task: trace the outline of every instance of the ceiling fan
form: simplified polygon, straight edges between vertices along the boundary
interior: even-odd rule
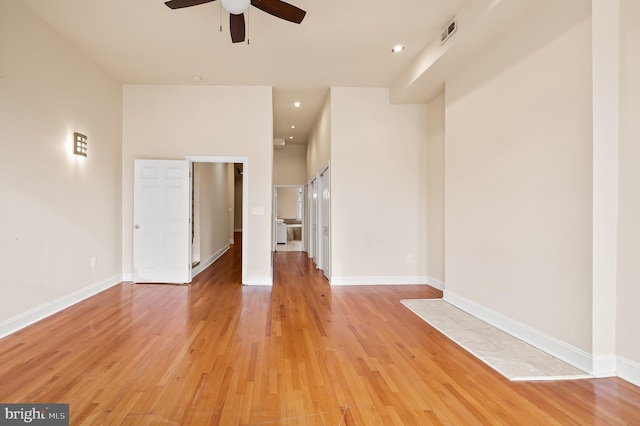
[[[276,17],[295,23],[300,24],[306,15],[305,11],[281,0],[220,0],[223,8],[230,13],[230,30],[231,38],[233,43],[243,42],[245,39],[245,22],[244,13],[251,4],[261,10]],[[170,9],[177,9],[189,7],[211,2],[216,0],[172,0],[164,2]]]

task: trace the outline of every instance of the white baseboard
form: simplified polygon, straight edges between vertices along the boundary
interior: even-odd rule
[[[445,284],[444,282],[439,280],[432,277],[427,277],[427,281],[426,281],[428,285],[442,291],[445,289]]]
[[[122,274],[118,274],[109,278],[71,293],[12,318],[0,324],[0,339],[41,320],[52,315],[107,289],[118,284],[123,281]]]
[[[620,356],[617,356],[617,376],[637,386],[640,386],[640,363],[636,362]]]
[[[333,276],[330,281],[331,285],[341,286],[346,285],[403,285],[426,284],[428,281],[428,277],[424,276],[376,276],[354,277],[337,277]]]
[[[613,377],[616,376],[617,364],[617,357],[613,355],[609,356],[592,356],[593,360],[592,375],[597,378]]]
[[[271,276],[252,276],[248,277],[247,282],[243,284],[245,285],[250,286],[272,286],[273,284],[273,277]]]
[[[129,272],[130,273],[123,273],[122,276],[122,281],[127,282],[133,282],[133,273]]]
[[[235,244],[235,240],[233,239],[229,239],[229,244],[232,245],[230,244]]]
[[[557,339],[540,332],[524,324],[514,320],[463,297],[455,294],[445,289],[443,299],[449,303],[478,318],[528,343],[533,346],[558,358],[586,372],[591,373],[593,369],[593,360],[590,354],[582,350]]]
[[[229,243],[221,248],[205,261],[201,261],[196,267],[192,268],[192,278],[193,278],[210,266],[217,260],[225,253],[229,250],[230,246]]]

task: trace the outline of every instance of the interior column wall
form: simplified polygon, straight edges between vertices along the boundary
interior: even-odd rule
[[[640,385],[640,340],[638,336],[638,326],[640,319],[640,267],[638,260],[640,237],[640,163],[640,98],[640,57],[637,50],[640,45],[640,3],[635,0],[621,0],[620,5],[621,28],[620,71],[620,105],[619,184],[618,261],[617,316],[616,342],[618,355],[623,358],[622,364],[630,361],[636,363],[636,384]]]
[[[427,207],[426,203],[427,193],[427,105],[391,105],[388,89],[368,88],[331,88],[331,168],[332,284],[392,284],[425,283],[427,270]]]
[[[543,334],[566,343],[586,354],[591,352],[592,300],[592,122],[591,35],[590,4],[547,2],[539,7],[522,22],[515,23],[509,35],[477,54],[477,60],[446,80],[445,239],[447,293],[458,296]]]
[[[430,284],[442,289],[445,282],[445,238],[444,234],[445,206],[444,202],[445,176],[444,172],[445,158],[445,97],[443,92],[429,103],[428,126],[428,152],[427,156],[428,186],[427,192],[428,196],[427,227],[428,243],[428,276]]]

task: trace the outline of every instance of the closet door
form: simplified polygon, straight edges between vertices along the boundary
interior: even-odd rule
[[[314,262],[317,266],[318,240],[317,235],[318,231],[317,222],[318,217],[317,206],[317,198],[318,194],[317,189],[317,179],[315,178],[309,182],[309,195],[310,199],[309,206],[309,241],[308,245],[309,249],[309,257],[313,258]]]
[[[331,219],[330,214],[330,203],[331,199],[330,182],[330,171],[328,166],[320,175],[321,185],[320,211],[321,219],[321,246],[322,250],[321,261],[321,267],[325,276],[330,280],[330,251],[331,244],[330,235],[331,235],[330,228]]]

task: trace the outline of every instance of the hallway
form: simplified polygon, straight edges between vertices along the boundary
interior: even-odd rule
[[[240,281],[241,245],[236,243],[221,259],[185,286],[123,283],[0,341],[0,400],[4,402],[57,402],[70,404],[71,424],[320,425],[522,424],[640,423],[640,389],[618,378],[545,383],[511,383],[444,337],[399,303],[402,298],[438,298],[442,293],[426,286],[331,287],[303,252],[274,252],[274,288],[241,286]]]

